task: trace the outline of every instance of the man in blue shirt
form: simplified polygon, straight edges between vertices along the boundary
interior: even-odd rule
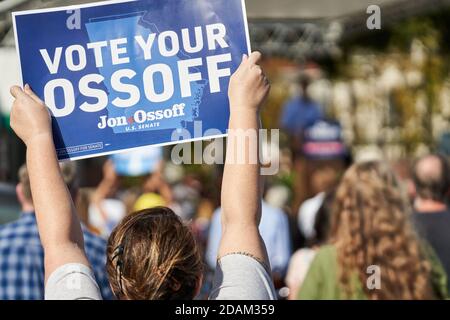
[[[259,228],[262,237],[265,243],[272,272],[276,278],[283,278],[286,272],[291,254],[291,242],[289,228],[289,223],[287,215],[280,209],[272,206],[263,201],[262,204],[262,216]],[[221,227],[221,209],[217,208],[211,220],[206,255],[206,261],[210,268],[214,270],[216,266],[217,253],[222,232]]]
[[[289,135],[296,138],[300,138],[303,132],[303,129],[308,125],[322,118],[322,112],[320,107],[316,102],[312,100],[308,94],[308,89],[310,82],[309,78],[304,76],[299,79],[299,84],[302,91],[302,95],[294,97],[286,103],[283,109],[281,120],[281,128],[285,130]]]
[[[22,207],[22,212],[18,220],[0,227],[0,300],[44,300],[44,253],[40,240],[34,210],[28,174],[25,164],[19,171],[19,178],[20,182],[16,188],[17,196]],[[105,269],[106,241],[83,228],[86,253],[93,269],[102,294],[104,299],[112,299],[113,295],[110,289]],[[61,165],[64,179],[68,186],[71,193],[76,193],[75,178],[75,168],[71,163]]]

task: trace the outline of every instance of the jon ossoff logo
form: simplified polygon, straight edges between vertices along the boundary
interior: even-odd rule
[[[160,123],[152,121],[165,119],[176,118],[185,116],[184,110],[185,108],[185,104],[174,104],[173,107],[161,110],[147,112],[144,110],[139,110],[135,112],[133,116],[128,118],[124,116],[118,117],[109,118],[108,116],[101,116],[98,125],[98,129],[104,129],[107,127],[112,128],[120,126],[127,126],[127,131],[132,131],[145,125],[149,125],[158,126]]]

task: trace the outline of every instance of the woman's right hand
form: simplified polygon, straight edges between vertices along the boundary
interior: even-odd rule
[[[19,138],[28,146],[31,142],[37,138],[44,136],[47,138],[51,136],[52,131],[51,126],[51,119],[49,111],[42,100],[32,91],[29,85],[25,85],[24,90],[17,86],[12,87],[10,91],[15,100],[12,107],[10,122],[12,128]]]

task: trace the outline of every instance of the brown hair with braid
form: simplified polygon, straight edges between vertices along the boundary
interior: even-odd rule
[[[117,298],[131,300],[189,300],[194,298],[201,282],[202,277],[203,265],[200,253],[194,237],[189,227],[185,225],[173,211],[164,207],[158,207],[134,213],[126,217],[115,229],[109,237],[107,249],[107,272],[112,289]]]
[[[424,257],[420,242],[414,230],[410,217],[411,209],[394,174],[384,162],[366,162],[353,165],[346,173],[337,190],[334,206],[333,220],[331,230],[331,238],[337,249],[340,283],[348,299],[352,297],[354,286],[354,278],[358,276],[369,299],[430,299],[434,297],[430,279],[430,263]],[[367,278],[371,275],[366,273],[368,267],[373,265],[380,266],[381,289],[370,289],[366,286]]]

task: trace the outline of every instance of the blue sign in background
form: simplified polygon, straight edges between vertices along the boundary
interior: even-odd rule
[[[203,134],[207,129],[217,129],[222,134],[226,133],[229,117],[228,96],[227,98],[229,76],[220,79],[220,93],[210,93],[208,82],[208,72],[205,58],[212,55],[231,54],[232,61],[219,64],[219,68],[230,68],[232,73],[237,69],[243,54],[249,52],[246,22],[242,0],[142,0],[120,3],[94,4],[88,7],[80,6],[81,29],[67,29],[67,20],[73,13],[74,7],[51,11],[16,13],[14,17],[17,43],[19,51],[22,71],[23,83],[29,83],[38,96],[44,99],[44,87],[49,81],[60,78],[69,80],[74,88],[76,103],[75,110],[68,116],[53,118],[53,128],[55,145],[60,159],[79,159],[149,145],[170,143],[174,128],[184,128],[188,130],[192,139],[201,138],[194,134],[194,121],[201,121]],[[218,47],[214,50],[209,50],[205,34],[203,50],[197,53],[185,53],[181,44],[179,54],[173,57],[162,57],[158,52],[156,39],[152,53],[152,60],[143,60],[143,52],[136,49],[136,44],[132,42],[136,35],[142,35],[145,40],[148,34],[161,32],[170,30],[176,32],[181,43],[183,28],[188,28],[192,38],[195,28],[217,23],[225,25],[227,32],[226,36],[227,48]],[[67,70],[64,51],[61,58],[58,74],[51,74],[40,53],[40,49],[46,49],[52,58],[56,48],[79,44],[86,48],[86,44],[98,41],[106,41],[120,38],[128,38],[127,46],[130,63],[112,66],[109,46],[103,49],[103,67],[97,69],[93,50],[87,50],[87,68],[76,72]],[[116,117],[123,115],[129,119],[137,109],[149,111],[167,108],[180,103],[185,103],[185,117],[160,120],[160,126],[127,133],[124,127],[98,129],[98,123],[101,116]],[[143,69],[154,63],[165,63],[173,69],[175,92],[171,99],[162,103],[153,103],[146,100],[142,80]],[[116,97],[127,99],[127,94],[115,92],[110,85],[111,74],[115,71],[123,68],[135,70],[137,74],[132,80],[122,81],[138,86],[141,93],[141,99],[136,105],[129,108],[119,108],[112,105],[111,101]],[[80,110],[79,106],[85,102],[96,103],[98,99],[86,97],[80,93],[78,86],[79,80],[87,74],[101,74],[106,80],[98,85],[91,83],[90,87],[100,88],[108,93],[109,104],[105,109],[93,113]],[[179,79],[176,71],[177,60],[203,58],[203,65],[191,68],[190,72],[201,72],[202,80],[191,83],[192,97],[182,98],[179,89]],[[61,90],[55,90],[56,107],[64,106],[64,97]],[[154,77],[156,91],[162,91],[162,79]]]

